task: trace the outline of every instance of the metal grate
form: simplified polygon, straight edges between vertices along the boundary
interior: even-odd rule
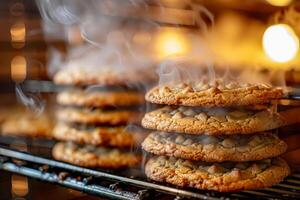
[[[270,188],[253,191],[246,191],[234,193],[221,193],[209,191],[178,188],[172,186],[159,184],[152,182],[143,177],[141,170],[133,171],[106,171],[84,168],[29,154],[1,146],[0,149],[0,169],[42,180],[72,188],[91,194],[116,199],[149,199],[151,198],[158,199],[162,198],[167,199],[179,199],[184,198],[207,199],[263,199],[300,199],[300,173],[295,173],[287,178],[281,183]]]

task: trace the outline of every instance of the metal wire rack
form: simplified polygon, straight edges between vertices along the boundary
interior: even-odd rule
[[[0,150],[0,169],[30,177],[82,191],[90,194],[115,199],[135,199],[139,200],[144,199],[183,199],[187,198],[196,199],[206,199],[210,200],[219,199],[292,199],[300,199],[300,173],[297,172],[288,177],[281,183],[269,188],[253,191],[245,191],[234,193],[221,193],[209,191],[183,188],[177,188],[170,185],[152,182],[145,178],[142,169],[138,169],[118,171],[106,171],[98,169],[90,169],[76,166],[53,160],[51,157],[35,155],[33,146],[40,145],[44,145],[45,149],[49,148],[50,153],[53,142],[48,142],[45,148],[46,141],[33,141],[28,146],[29,152],[24,152],[10,148],[5,143],[1,143]],[[9,141],[6,137],[0,141]],[[30,140],[28,138],[26,142]]]

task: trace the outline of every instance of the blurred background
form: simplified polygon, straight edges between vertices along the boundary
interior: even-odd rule
[[[120,1],[116,0],[108,1],[87,1],[83,3],[79,1],[32,1],[28,0],[18,1],[9,0],[1,3],[1,70],[0,74],[1,86],[1,91],[14,90],[13,82],[21,83],[25,80],[49,80],[55,71],[55,68],[69,57],[73,49],[88,45],[96,47],[107,45],[119,47],[118,51],[122,51],[121,46],[126,43],[138,57],[142,56],[152,64],[157,65],[164,59],[172,57],[184,56],[202,62],[211,62],[221,67],[234,68],[250,67],[271,70],[297,71],[299,66],[299,16],[299,2],[290,0],[247,0],[242,3],[237,0],[226,0],[203,1],[199,0],[183,1],[176,0]],[[288,81],[296,82],[296,72],[288,77]]]

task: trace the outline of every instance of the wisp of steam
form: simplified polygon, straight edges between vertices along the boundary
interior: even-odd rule
[[[23,90],[21,85],[20,84],[16,84],[16,88],[15,86],[16,92],[16,96],[19,102],[20,102],[31,110],[34,111],[35,114],[40,115],[44,111],[45,105],[45,101],[42,100],[38,94],[28,93],[27,93]]]

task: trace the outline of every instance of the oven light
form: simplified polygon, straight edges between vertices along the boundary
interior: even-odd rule
[[[263,38],[263,47],[265,52],[268,56],[271,59],[276,62],[285,62],[289,61],[293,59],[297,53],[299,48],[299,40],[297,36],[291,27],[285,24],[276,24],[278,25],[273,25],[268,28],[267,29],[264,33]]]
[[[156,50],[160,57],[161,56],[163,58],[171,56],[178,56],[187,54],[189,50],[189,47],[188,42],[183,33],[171,30],[167,30],[169,31],[163,31],[159,34],[155,43],[156,45]]]
[[[266,0],[268,3],[274,6],[285,6],[289,5],[292,1],[293,0]]]
[[[28,180],[27,178],[22,176],[16,175],[12,175],[11,182],[11,189],[14,196],[19,197],[23,197],[27,195],[29,191]]]
[[[17,82],[21,82],[25,80],[27,72],[27,64],[26,60],[24,56],[15,56],[11,61],[11,77],[13,81]]]
[[[26,38],[26,28],[24,23],[22,22],[18,22],[14,24],[13,24],[10,29],[11,38],[11,42],[13,47],[19,49],[24,47]]]

